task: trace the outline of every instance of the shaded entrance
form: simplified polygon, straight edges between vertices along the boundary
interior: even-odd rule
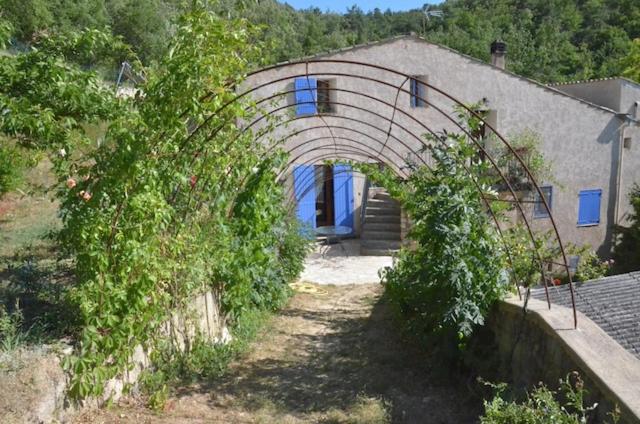
[[[299,220],[308,227],[313,228],[328,226],[341,226],[348,227],[354,230],[354,197],[353,172],[349,165],[338,164],[334,165],[295,165],[293,175],[293,181],[295,188],[296,214]]]

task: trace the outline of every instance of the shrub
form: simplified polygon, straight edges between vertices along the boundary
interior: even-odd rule
[[[586,423],[598,405],[585,406],[584,399],[586,392],[579,374],[575,372],[560,380],[560,392],[553,391],[541,384],[528,394],[523,402],[508,400],[506,384],[487,384],[493,387],[496,392],[495,397],[490,401],[484,401],[484,414],[480,419],[481,424],[579,424]],[[615,411],[609,415],[615,424],[619,418],[619,413]]]
[[[629,194],[630,201],[633,211],[628,217],[629,226],[619,226],[615,228],[617,236],[617,243],[614,247],[614,253],[613,257],[615,261],[613,269],[614,273],[625,273],[640,270],[640,185],[635,184]]]
[[[475,326],[483,324],[485,316],[495,301],[503,297],[508,289],[503,252],[495,231],[482,207],[480,195],[470,176],[460,164],[467,163],[475,150],[466,144],[464,138],[448,135],[443,139],[450,147],[436,147],[431,150],[436,164],[432,171],[422,168],[416,169],[404,184],[400,194],[400,200],[414,224],[408,236],[415,242],[415,248],[403,248],[393,268],[385,268],[382,274],[386,291],[395,310],[405,322],[409,331],[421,339],[437,336],[444,336],[451,340],[458,340],[462,343],[472,332]]]
[[[23,180],[23,174],[26,166],[26,162],[22,155],[22,152],[7,143],[6,139],[0,137],[0,198],[5,194],[17,188]]]

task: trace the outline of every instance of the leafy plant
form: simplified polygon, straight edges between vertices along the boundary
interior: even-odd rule
[[[22,327],[24,319],[17,300],[14,309],[11,313],[7,311],[4,305],[0,304],[0,350],[4,352],[10,352],[25,344],[28,339],[28,331],[25,332]]]
[[[614,251],[613,258],[615,262],[612,270],[616,273],[625,273],[640,270],[640,185],[635,184],[629,194],[629,198],[633,211],[628,217],[628,226],[619,226],[615,228],[617,242],[614,247]]]
[[[386,292],[396,313],[405,321],[409,331],[420,339],[428,339],[433,336],[442,336],[450,340],[457,340],[461,347],[476,325],[481,325],[492,304],[506,294],[508,282],[505,271],[505,258],[495,230],[490,224],[472,175],[482,175],[486,163],[475,163],[470,175],[463,167],[475,153],[475,149],[469,145],[465,137],[448,134],[441,136],[444,147],[438,144],[430,149],[436,166],[431,170],[421,167],[417,168],[404,183],[397,183],[393,189],[414,224],[408,236],[415,242],[415,247],[402,249],[392,268],[386,268],[382,274]]]
[[[523,402],[518,402],[514,400],[509,400],[506,384],[495,384],[485,383],[495,389],[495,397],[490,401],[484,401],[484,414],[480,419],[481,424],[580,424],[588,422],[598,405],[586,406],[584,399],[587,393],[584,388],[584,384],[579,374],[575,372],[567,375],[565,379],[560,380],[560,389],[556,392],[543,385],[536,386]],[[611,415],[614,424],[618,422],[620,413],[613,411]]]

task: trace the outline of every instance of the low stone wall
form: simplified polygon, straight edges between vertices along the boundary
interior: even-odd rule
[[[617,405],[622,413],[622,423],[640,423],[640,361],[616,342],[586,316],[578,312],[578,329],[573,328],[573,312],[569,309],[554,305],[549,310],[546,303],[531,299],[528,304],[527,313],[523,311],[522,302],[516,299],[510,299],[499,303],[488,318],[486,325],[480,330],[471,342],[468,364],[484,379],[508,382],[517,388],[528,389],[542,381],[551,388],[557,388],[559,380],[572,371],[578,371],[583,379],[588,392],[587,399],[588,404],[598,403],[596,422],[611,422],[608,414]]]
[[[61,369],[61,358],[72,353],[71,348],[65,345],[40,348],[36,350],[16,352],[16,366],[13,372],[0,371],[0,389],[14,392],[0,394],[0,423],[39,423],[62,422],[68,421],[79,408],[67,399],[68,376]],[[226,343],[232,339],[219,310],[220,301],[213,292],[209,292],[194,298],[184,310],[174,312],[164,328],[165,335],[171,336],[181,349],[198,335],[213,343]],[[83,406],[93,406],[101,404],[108,400],[119,400],[126,385],[136,385],[142,371],[150,366],[149,352],[144,350],[141,346],[137,346],[131,361],[133,365],[132,369],[106,383],[103,398],[84,401]]]

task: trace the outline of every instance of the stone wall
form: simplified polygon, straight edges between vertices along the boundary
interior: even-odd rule
[[[16,352],[14,361],[16,365],[13,370],[3,370],[0,374],[0,387],[10,393],[3,393],[0,397],[0,423],[45,423],[69,421],[80,407],[100,405],[108,400],[117,400],[121,397],[126,386],[136,384],[143,370],[150,366],[149,352],[138,345],[132,358],[133,367],[123,375],[106,382],[103,398],[85,401],[81,406],[76,405],[67,398],[69,379],[62,369],[60,360],[73,352],[70,346],[62,344],[63,348],[59,345],[39,347],[33,350]],[[164,327],[164,332],[169,336],[182,348],[198,334],[212,343],[226,343],[232,339],[219,310],[220,301],[214,293],[210,292],[195,297],[183,310],[175,311]]]
[[[518,389],[530,389],[541,381],[555,389],[558,385],[558,381],[572,371],[579,371],[588,392],[587,400],[589,404],[598,403],[597,422],[612,422],[607,415],[617,404],[622,413],[622,423],[640,423],[640,361],[623,348],[587,317],[578,312],[578,329],[574,329],[572,310],[554,305],[548,310],[546,303],[530,299],[526,315],[519,300],[513,299],[500,303],[490,315],[486,324],[476,335],[472,342],[467,362],[484,380],[508,382]]]

